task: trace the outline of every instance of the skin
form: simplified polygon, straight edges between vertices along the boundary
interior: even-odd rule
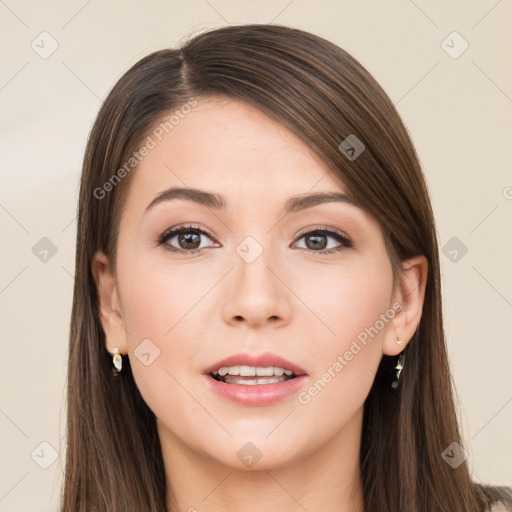
[[[288,197],[311,192],[346,192],[342,181],[296,136],[252,106],[229,98],[200,98],[197,106],[144,158],[136,169],[121,219],[117,258],[117,276],[100,250],[92,263],[100,298],[100,314],[110,353],[116,347],[129,357],[137,387],[156,416],[168,484],[175,496],[177,507],[169,500],[169,511],[283,511],[364,510],[358,460],[363,408],[382,354],[397,355],[412,337],[421,318],[428,264],[422,255],[407,261],[400,286],[393,290],[391,268],[380,224],[363,209],[334,201],[283,216],[281,210]],[[364,330],[374,324],[397,300],[402,309],[306,404],[299,403],[296,393],[268,407],[239,406],[215,394],[204,384],[203,368],[236,352],[274,352],[303,367],[309,375],[301,392],[313,385]],[[163,202],[143,213],[155,196],[172,186],[193,187],[225,195],[227,210],[219,211],[182,199]],[[166,250],[154,241],[170,227],[192,223],[209,234],[200,236],[200,252],[187,255]],[[321,248],[305,244],[312,239],[301,234],[319,228],[334,228],[348,235],[355,245],[350,249],[329,235],[319,241]],[[264,252],[250,264],[235,251],[247,236],[253,236]],[[159,348],[161,354],[147,367],[133,353],[145,338]],[[249,469],[236,455],[250,441],[262,453],[261,459]],[[165,243],[176,248],[188,248],[176,235]],[[314,251],[341,247],[341,251],[320,255]]]

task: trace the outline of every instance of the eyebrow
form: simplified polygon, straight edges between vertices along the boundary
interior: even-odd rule
[[[145,211],[145,213],[158,204],[164,202],[177,199],[191,201],[215,210],[225,210],[227,205],[225,197],[220,194],[205,191],[193,188],[172,187],[160,193],[150,202]],[[325,203],[332,202],[339,202],[349,204],[361,208],[361,206],[353,199],[343,193],[333,192],[321,192],[317,193],[306,194],[290,197],[285,203],[283,210],[284,214],[293,213]]]

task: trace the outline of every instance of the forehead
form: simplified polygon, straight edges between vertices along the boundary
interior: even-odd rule
[[[283,198],[312,191],[345,191],[343,183],[313,151],[302,140],[281,124],[271,119],[258,109],[244,102],[224,97],[198,98],[197,105],[181,116],[176,124],[166,123],[170,116],[166,114],[150,134],[152,147],[139,163],[133,176],[127,203],[142,209],[160,192],[170,187],[199,188],[216,191],[229,198],[231,203],[243,199],[262,206],[273,198]]]

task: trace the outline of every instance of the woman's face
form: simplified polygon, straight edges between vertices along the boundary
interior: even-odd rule
[[[167,132],[154,131],[134,175],[121,218],[117,254],[117,276],[112,296],[119,318],[114,311],[102,316],[110,351],[116,346],[128,355],[138,389],[157,418],[162,444],[181,448],[236,468],[248,468],[255,457],[258,469],[288,465],[326,445],[344,432],[360,428],[363,404],[371,386],[386,343],[395,343],[399,305],[392,291],[392,271],[379,224],[363,210],[347,201],[304,201],[309,194],[344,194],[344,184],[296,136],[254,108],[233,99],[202,99]],[[264,395],[270,384],[231,384],[214,381],[204,370],[235,353],[257,356],[263,353],[276,355],[303,369],[307,375],[271,386],[277,394]],[[190,194],[155,201],[164,191],[175,188],[202,191]],[[162,237],[169,230],[183,227],[185,232]],[[223,207],[209,198],[209,193],[222,198]],[[235,398],[217,392],[228,387]],[[286,211],[293,197],[299,206]]]

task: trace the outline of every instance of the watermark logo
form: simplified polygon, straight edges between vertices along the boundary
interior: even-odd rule
[[[31,458],[43,469],[48,469],[55,461],[58,457],[58,453],[49,442],[43,441],[33,450],[31,454]]]
[[[468,251],[468,247],[457,237],[453,237],[443,246],[442,251],[448,259],[454,263],[458,263],[465,255]]]
[[[252,442],[248,442],[237,452],[237,456],[239,459],[246,467],[251,468],[262,458],[262,453]]]
[[[365,150],[365,146],[361,140],[354,134],[351,134],[341,142],[338,147],[341,152],[351,161],[353,161]]]
[[[254,237],[248,235],[236,248],[236,253],[247,263],[252,263],[263,253],[263,249],[261,245]]]
[[[42,31],[31,43],[31,47],[35,53],[36,53],[43,59],[47,59],[58,49],[59,45],[56,39],[52,35],[45,31]]]
[[[442,453],[441,456],[451,467],[455,469],[458,467],[468,458],[468,454],[460,444],[456,442],[452,442]]]
[[[161,352],[159,348],[153,341],[149,339],[145,339],[134,349],[134,354],[141,363],[146,366],[150,365],[160,356]]]
[[[463,38],[461,34],[456,31],[452,31],[441,43],[441,48],[453,59],[457,59],[469,48],[469,43]]]
[[[46,263],[52,259],[54,255],[58,252],[58,248],[50,239],[46,237],[42,237],[32,248],[32,252],[42,263]]]

